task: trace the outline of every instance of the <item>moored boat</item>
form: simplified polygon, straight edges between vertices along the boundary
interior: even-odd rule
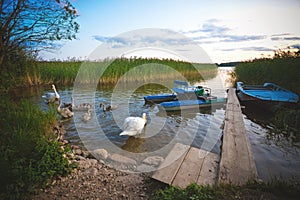
[[[201,107],[205,107],[221,105],[225,105],[227,101],[227,98],[208,98],[206,99],[188,100],[183,100],[167,102],[163,102],[158,105],[159,109],[167,111],[174,111],[190,109],[198,109]]]
[[[296,94],[273,83],[265,83],[262,85],[246,85],[242,82],[237,82],[237,88],[236,92],[239,99],[242,103],[247,104],[253,104],[266,107],[289,105],[291,105],[296,104],[299,100],[299,96]]]
[[[211,96],[211,89],[206,87],[200,86],[190,86],[188,82],[184,81],[176,80],[175,79],[173,89],[173,93],[171,94],[163,94],[144,96],[145,103],[157,103],[173,101],[182,100],[189,100],[206,99],[210,99],[215,98]]]

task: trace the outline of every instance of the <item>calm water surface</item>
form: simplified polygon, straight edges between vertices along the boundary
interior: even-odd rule
[[[87,98],[83,95],[82,101],[90,102],[95,106],[92,115],[92,120],[88,122],[83,122],[81,117],[85,112],[76,112],[74,119],[62,122],[67,131],[65,138],[73,144],[80,145],[88,145],[90,149],[94,149],[99,148],[98,140],[106,141],[114,145],[118,148],[131,152],[138,153],[151,152],[159,150],[173,140],[184,143],[200,148],[220,154],[220,149],[223,124],[225,116],[225,106],[214,108],[202,109],[195,111],[193,110],[185,112],[167,113],[159,111],[157,107],[145,104],[143,97],[147,95],[156,94],[167,93],[171,92],[168,88],[154,84],[150,84],[138,88],[134,91],[118,90],[118,99],[112,103],[118,104],[119,108],[113,111],[105,114],[99,106],[100,101],[110,105],[112,98],[112,92],[116,93],[113,87],[100,88],[95,91],[93,98]],[[276,129],[269,121],[270,116],[266,113],[260,112],[253,109],[246,108],[244,112],[244,120],[259,175],[263,180],[269,180],[275,177],[300,180],[300,143],[294,142],[292,136],[287,137],[281,130]],[[128,116],[140,116],[143,112],[147,113],[147,124],[144,135],[138,138],[134,138],[125,136],[118,136],[122,131],[122,122]],[[195,85],[205,85],[211,88],[214,96],[225,97],[226,95],[225,89],[230,86],[229,76],[227,72],[231,68],[220,68],[218,76],[212,80],[208,80],[204,83],[196,82]],[[16,96],[26,97],[39,105],[41,109],[47,110],[48,106],[41,97],[44,93],[52,92],[50,88],[35,88],[16,93]],[[73,94],[73,88],[58,86],[58,91],[62,98],[63,102],[70,102]],[[128,107],[128,111],[122,109],[124,105]],[[177,138],[178,132],[180,132],[181,137]]]

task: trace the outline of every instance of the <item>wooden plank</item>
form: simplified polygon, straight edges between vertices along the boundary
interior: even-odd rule
[[[172,183],[172,185],[177,186],[184,188],[190,184],[193,183],[197,182],[197,179],[200,173],[205,156],[205,151],[192,147],[187,154],[181,166]]]
[[[238,185],[245,184],[248,180],[257,179],[257,173],[256,168],[251,150],[250,144],[247,137],[244,124],[241,110],[239,102],[235,94],[235,89],[229,89],[227,105],[223,138],[221,158],[220,163],[220,167],[218,181],[220,183],[230,183]]]
[[[210,185],[212,186],[216,184],[217,182],[218,175],[219,161],[220,159],[218,154],[207,152],[207,153],[204,160],[199,176],[197,180],[197,184],[200,185]]]
[[[153,174],[152,178],[168,184],[171,184],[181,165],[190,147],[190,146],[185,145],[178,143],[176,144],[175,144],[173,148],[168,155],[157,171]]]

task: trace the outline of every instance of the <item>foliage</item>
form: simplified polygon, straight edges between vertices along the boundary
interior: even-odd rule
[[[215,190],[210,186],[200,186],[194,183],[184,188],[186,189],[179,189],[181,188],[171,186],[164,190],[159,190],[154,198],[154,199],[165,200],[204,200],[215,199]]]
[[[229,184],[221,184],[213,187],[211,186],[200,186],[193,183],[185,188],[186,189],[181,189],[177,187],[169,186],[167,188],[158,190],[153,198],[153,199],[166,200],[196,200],[203,199],[207,200],[212,199],[224,199],[228,200],[243,199],[276,199],[280,200],[287,199],[298,199],[299,195],[300,187],[299,183],[278,180],[276,179],[269,182],[258,182],[254,181],[241,186],[237,186]]]
[[[17,0],[13,1],[9,0],[2,0],[0,3],[0,14],[1,19],[0,30],[0,66],[4,58],[7,58],[11,55],[16,55],[17,51],[22,50],[30,54],[33,52],[53,46],[53,41],[67,39],[71,40],[76,38],[75,34],[78,32],[79,26],[75,19],[78,15],[76,10],[70,2],[69,0]]]
[[[49,137],[55,138],[49,130],[52,130],[52,126],[56,117],[55,112],[45,113],[41,111],[28,101],[23,101],[19,103],[15,103],[8,97],[1,95],[0,106],[1,110],[0,117],[1,122],[0,131],[0,182],[1,186],[0,191],[0,199],[18,199],[32,192],[36,189],[46,184],[49,179],[61,175],[65,175],[71,170],[67,160],[63,155],[63,151],[55,140],[50,141]]]
[[[79,26],[75,20],[78,15],[76,10],[70,2],[69,0],[13,0],[1,0],[0,4],[0,69],[1,73],[0,78],[0,90],[8,90],[9,88],[27,85],[39,84],[38,72],[34,61],[38,51],[58,47],[58,46],[53,43],[58,40],[70,40],[76,38],[75,34],[78,32]]]

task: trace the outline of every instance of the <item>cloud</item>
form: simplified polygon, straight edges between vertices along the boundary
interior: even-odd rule
[[[263,35],[223,35],[224,39],[221,39],[220,42],[239,42],[248,41],[261,40],[267,38],[267,36]]]
[[[217,24],[220,20],[212,19],[205,22],[200,29],[191,30],[186,32],[182,32],[185,34],[192,34],[191,38],[202,44],[205,43],[229,42],[237,42],[250,41],[261,40],[267,38],[267,36],[265,35],[240,35],[229,33],[233,31],[232,29],[226,26]]]
[[[223,51],[239,51],[237,50],[244,51],[273,51],[275,50],[270,48],[264,47],[244,47],[240,48],[236,48],[224,49],[220,49]]]
[[[131,47],[148,46],[154,46],[158,44],[162,46],[180,46],[187,45],[195,43],[193,40],[180,34],[178,34],[174,32],[162,29],[156,34],[151,33],[150,29],[148,33],[142,31],[139,33],[134,34],[136,35],[122,35],[115,37],[108,37],[100,35],[96,35],[92,36],[92,38],[98,41],[103,42],[108,44],[113,48]]]
[[[293,37],[271,37],[271,40],[274,41],[278,41],[281,40],[279,41],[286,40],[287,41],[300,40],[300,37],[295,37],[297,36]]]

